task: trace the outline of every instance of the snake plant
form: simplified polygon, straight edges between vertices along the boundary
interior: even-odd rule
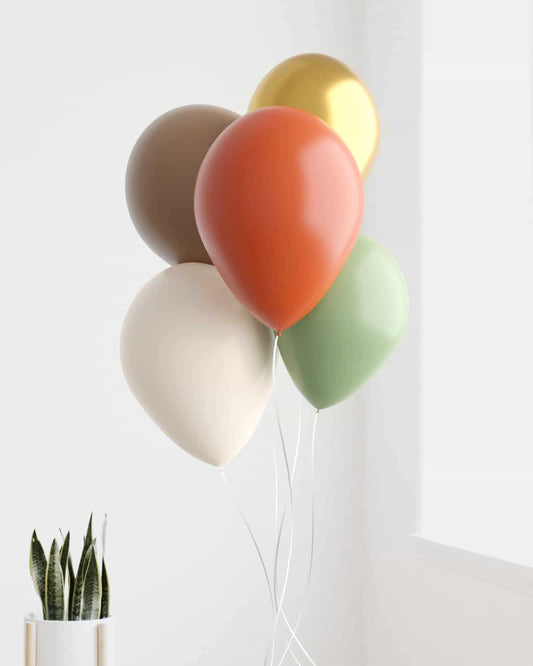
[[[105,553],[102,553],[100,569],[96,546],[96,540],[93,535],[93,518],[91,514],[83,543],[79,564],[75,571],[70,546],[70,531],[64,537],[60,546],[56,539],[53,540],[48,559],[35,531],[32,536],[30,550],[30,571],[34,586],[42,605],[43,619],[57,621],[68,620],[72,621],[85,620],[92,620],[109,617],[109,582],[105,560]],[[106,519],[103,531],[103,550],[105,550]]]

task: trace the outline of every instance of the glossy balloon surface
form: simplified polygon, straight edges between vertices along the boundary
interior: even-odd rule
[[[121,358],[124,375],[135,397],[148,414],[167,436],[189,453],[205,462],[219,467],[227,463],[246,445],[262,415],[271,391],[273,333],[249,314],[230,292],[213,266],[197,263],[187,263],[171,267],[153,278],[141,290],[132,303],[124,321],[121,338]]]
[[[311,404],[318,408],[326,408],[346,398],[361,386],[383,363],[401,339],[406,327],[408,316],[408,290],[402,271],[394,259],[386,249],[371,239],[360,236],[350,256],[337,279],[320,303],[304,318],[280,336],[279,347],[285,364],[295,384]]]
[[[322,54],[311,53],[296,56],[282,62],[267,74],[259,85],[253,96],[249,105],[249,111],[269,106],[283,105],[303,109],[319,117],[338,133],[350,149],[358,165],[363,178],[367,176],[378,149],[380,132],[379,120],[376,107],[370,92],[358,76],[347,66],[338,60]]]
[[[273,329],[286,329],[310,311],[333,283],[355,243],[362,221],[364,197],[361,178],[356,164],[348,148],[327,125],[307,112],[286,107],[272,107],[247,114],[233,124],[214,142],[200,168],[195,191],[195,212],[200,235],[215,266],[234,294],[253,315]]]
[[[224,129],[240,116],[231,111],[220,107],[201,105],[191,105],[174,109],[157,118],[146,128],[137,141],[130,156],[126,176],[126,197],[130,215],[138,232],[148,246],[170,264],[189,262],[212,263],[201,241],[194,216],[194,186],[201,163],[211,145]]]

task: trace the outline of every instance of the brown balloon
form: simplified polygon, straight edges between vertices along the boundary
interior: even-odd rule
[[[222,131],[238,118],[238,114],[223,108],[205,105],[193,105],[176,108],[162,115],[147,127],[136,142],[128,163],[126,175],[126,198],[130,215],[139,234],[150,248],[170,264],[190,262],[212,263],[198,233],[194,213],[194,190],[197,174],[203,159],[209,148]]]

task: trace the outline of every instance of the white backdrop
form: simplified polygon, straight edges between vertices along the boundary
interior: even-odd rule
[[[532,566],[533,562],[533,540],[526,526],[533,521],[533,346],[533,312],[529,304],[533,273],[530,254],[533,241],[533,144],[532,67],[533,13],[531,0],[511,0],[503,15],[496,7],[484,13],[483,29],[479,30],[479,7],[477,1],[458,2],[462,17],[460,28],[440,1],[426,0],[424,26],[425,44],[423,150],[423,330],[422,423],[425,466],[423,533],[443,541]],[[453,257],[453,271],[449,271],[449,257]],[[452,29],[456,39],[447,38]]]
[[[154,117],[173,107],[190,103],[214,103],[242,113],[258,81],[273,64],[297,52],[322,51],[344,60],[365,76],[362,53],[353,36],[359,21],[352,0],[195,2],[98,2],[86,6],[69,2],[11,4],[3,16],[0,44],[2,83],[0,176],[3,241],[0,245],[2,316],[2,409],[0,457],[0,662],[16,666],[22,659],[21,615],[37,606],[28,571],[28,546],[33,527],[47,543],[59,527],[72,529],[80,540],[89,512],[109,513],[109,560],[113,611],[119,620],[120,664],[259,664],[270,633],[269,605],[260,569],[246,534],[215,470],[183,454],[156,429],[134,401],[121,376],[117,342],[126,307],[145,281],[166,267],[139,239],[128,218],[123,193],[124,167],[136,137]],[[359,487],[356,476],[360,452],[356,400],[351,400],[322,414],[317,449],[318,537],[315,575],[302,630],[304,641],[320,663],[352,663],[360,651]],[[264,544],[271,543],[272,493],[271,439],[276,436],[271,406],[248,448],[226,469]],[[292,443],[296,421],[296,393],[282,376],[279,394]],[[304,453],[300,490],[306,489],[311,410],[305,410]],[[305,567],[305,541],[296,553],[296,572]]]
[[[364,666],[530,666],[533,662],[530,621],[533,614],[533,570],[448,548],[440,548],[415,538],[420,490],[421,449],[428,443],[420,439],[420,299],[425,273],[421,274],[421,239],[427,231],[425,218],[420,216],[420,140],[423,59],[433,48],[445,60],[450,52],[487,54],[484,46],[478,45],[485,39],[495,46],[502,45],[501,30],[512,44],[513,29],[519,41],[515,49],[522,49],[523,30],[513,26],[517,9],[524,10],[528,2],[517,0],[503,6],[472,0],[447,3],[416,0],[365,0],[354,39],[363,52],[365,75],[374,92],[384,128],[379,161],[366,187],[367,205],[365,221],[367,231],[399,256],[409,283],[412,309],[409,333],[389,364],[362,392],[364,514],[363,635]],[[428,17],[434,30],[431,50],[425,42]],[[433,214],[438,209],[429,189],[429,201]],[[445,294],[446,279],[443,275],[439,294]],[[473,203],[466,187],[463,192],[470,207]],[[460,118],[443,113],[443,121]],[[526,540],[530,536],[531,530],[524,526]],[[462,375],[458,371],[457,386],[461,386]],[[446,112],[453,101],[446,100]],[[449,260],[457,266],[455,254]],[[449,128],[444,124],[441,136]],[[462,20],[467,12],[469,22]]]

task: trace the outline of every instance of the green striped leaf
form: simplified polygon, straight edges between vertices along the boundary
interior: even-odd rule
[[[37,536],[36,531],[34,531],[32,536],[30,550],[30,571],[35,589],[41,601],[43,612],[43,619],[46,619],[45,588],[47,561],[44,550]]]
[[[101,603],[100,618],[105,618],[109,617],[109,608],[110,598],[109,581],[105,561],[102,557],[102,565],[101,586],[102,590]]]
[[[90,545],[93,541],[93,514],[91,513],[85,538],[85,542]]]
[[[93,547],[90,552],[90,558],[84,580],[82,599],[81,620],[92,620],[100,618],[100,612],[102,591],[99,571],[95,548]]]
[[[96,550],[96,540],[93,535],[93,516],[91,513],[84,540],[77,573],[74,568],[71,551],[71,535],[68,531],[65,537],[60,529],[63,542],[61,547],[54,538],[48,560],[35,531],[32,536],[30,551],[30,571],[34,585],[43,605],[43,619],[52,621],[67,620],[91,620],[109,617],[109,580],[105,560],[105,549],[107,514],[104,523],[102,536],[104,548],[101,559],[101,576]],[[69,598],[65,604],[65,595]]]
[[[68,601],[68,620],[73,620],[72,614],[73,600],[76,578],[72,561],[71,555],[69,553],[68,562],[68,584],[69,588]]]
[[[80,619],[81,615],[81,607],[84,584],[91,557],[95,549],[95,544],[93,541],[86,550],[84,544],[84,548],[76,576],[70,612],[71,619],[75,621]]]
[[[45,603],[46,615],[45,620],[64,620],[64,581],[62,571],[58,544],[54,538],[52,545],[46,570],[45,593]]]
[[[70,532],[66,532],[68,533],[64,539],[63,544],[60,550],[60,558],[61,568],[63,576],[64,581],[66,581],[67,565],[69,557],[70,537]]]
[[[84,577],[89,561],[87,555],[90,548],[94,547],[93,534],[93,514],[91,513],[84,541],[76,576],[73,576],[73,585],[69,593],[69,610],[68,615],[70,620],[79,620],[81,612],[81,605]]]

